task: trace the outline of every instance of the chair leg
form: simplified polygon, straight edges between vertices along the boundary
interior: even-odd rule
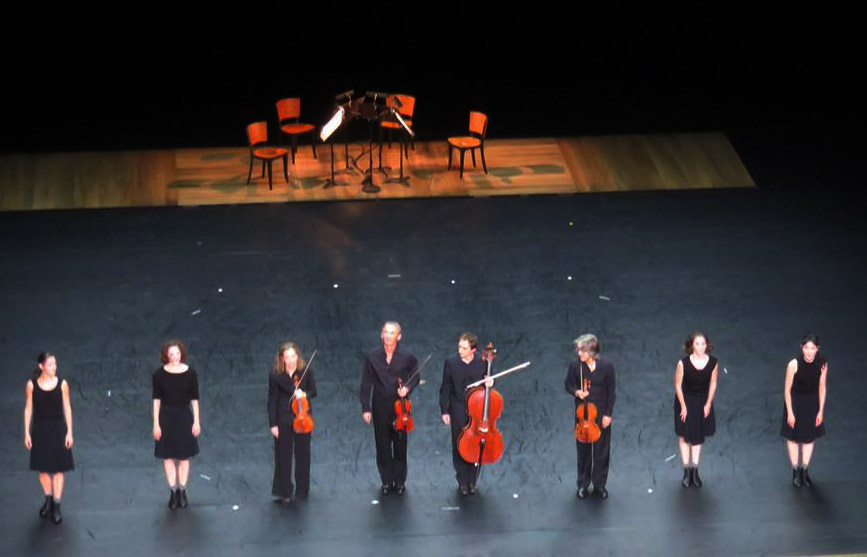
[[[316,145],[318,141],[318,136],[315,130],[315,128],[312,133],[312,139],[311,143],[314,159],[318,159],[316,149]]]
[[[295,162],[295,156],[297,148],[297,135],[294,134],[292,135],[291,148],[292,163],[294,166]]]
[[[273,159],[269,159],[271,160],[268,160],[267,169],[269,188],[269,190],[273,190],[272,179],[272,171]]]
[[[289,183],[288,176],[288,154],[284,155],[283,156],[283,162],[284,178],[287,184]]]
[[[474,168],[476,168],[477,164],[476,163],[475,152],[475,148],[471,148],[470,151]]]
[[[249,161],[249,166],[248,173],[247,184],[249,184],[251,180],[252,170],[254,162],[254,158],[251,153],[251,155]]]
[[[460,155],[461,155],[460,162],[460,170],[459,179],[463,180],[462,179],[463,172],[464,168],[464,164],[465,154],[466,150],[462,149],[461,148]]]
[[[449,150],[448,167],[447,169],[450,170],[452,166],[453,149],[450,143],[448,146]]]
[[[266,168],[266,160],[263,159],[262,161],[262,165],[261,178],[264,178],[265,176]]]
[[[480,151],[481,159],[483,167],[485,174],[487,174],[488,173],[485,160],[484,149],[483,145],[481,145],[479,149]]]

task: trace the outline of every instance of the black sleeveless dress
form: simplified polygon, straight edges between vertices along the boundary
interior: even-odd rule
[[[61,385],[63,380],[59,377],[56,386],[51,390],[43,390],[39,385],[37,379],[31,379],[33,387],[32,402],[31,438],[32,446],[30,453],[30,469],[39,472],[52,474],[70,471],[74,469],[73,455],[71,449],[66,449],[65,444],[67,428],[63,413],[63,402]]]
[[[787,411],[784,402],[782,418],[781,435],[788,440],[799,443],[810,443],[825,434],[825,426],[824,422],[819,426],[815,427],[815,420],[819,410],[819,383],[822,369],[827,362],[817,354],[812,362],[806,362],[801,354],[797,359],[797,370],[794,376],[791,391],[792,410],[795,416],[795,428],[789,426],[787,420]]]
[[[704,417],[704,407],[708,399],[712,372],[716,368],[718,361],[714,356],[709,356],[708,361],[704,368],[699,370],[694,367],[689,356],[685,356],[681,361],[683,368],[682,392],[687,410],[687,417],[684,423],[680,418],[681,406],[676,394],[674,400],[674,428],[678,437],[682,437],[688,443],[692,445],[701,445],[706,438],[715,434],[715,412],[712,404],[708,416]]]

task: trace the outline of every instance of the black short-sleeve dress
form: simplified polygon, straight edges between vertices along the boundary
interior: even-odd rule
[[[52,474],[70,471],[74,469],[72,450],[65,447],[65,440],[67,432],[67,427],[63,412],[62,384],[63,380],[58,377],[56,386],[50,390],[44,390],[40,387],[36,378],[31,379],[33,388],[32,401],[31,441],[32,445],[30,453],[30,469],[39,472]]]
[[[685,422],[680,419],[681,405],[676,395],[674,401],[674,425],[677,436],[682,438],[691,445],[701,445],[706,438],[715,434],[715,415],[713,404],[707,417],[704,416],[704,407],[708,399],[712,374],[718,363],[717,359],[713,356],[709,356],[707,364],[701,369],[696,369],[688,355],[681,360],[683,368],[683,380],[681,385],[685,404],[687,409],[687,417]]]
[[[806,362],[801,354],[797,359],[797,371],[794,376],[791,391],[792,410],[795,416],[795,428],[789,426],[787,420],[787,411],[784,402],[783,409],[781,435],[788,440],[799,443],[810,443],[825,434],[825,426],[824,422],[817,427],[815,422],[819,409],[819,385],[822,369],[826,364],[826,360],[816,354],[812,362]]]
[[[159,423],[162,432],[160,440],[155,442],[155,449],[154,453],[156,458],[186,460],[198,454],[199,449],[196,437],[192,434],[193,416],[190,402],[200,398],[196,371],[190,368],[181,373],[170,373],[161,367],[153,373],[153,399],[160,400]]]

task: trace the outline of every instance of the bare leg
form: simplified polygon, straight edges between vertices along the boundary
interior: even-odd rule
[[[53,496],[54,500],[59,502],[61,500],[64,488],[64,483],[65,479],[63,473],[58,473],[53,476],[52,480],[53,486]]]
[[[188,481],[190,465],[189,460],[183,460],[178,462],[178,480],[181,487],[185,487]]]
[[[177,488],[177,472],[174,460],[170,459],[166,459],[164,462],[165,473],[168,485],[172,489]]]
[[[690,463],[690,447],[688,443],[682,437],[678,437],[680,455],[684,468],[689,467]]]
[[[787,449],[790,461],[792,468],[797,468],[799,465],[799,447],[797,443],[792,441],[787,441]]]
[[[801,445],[802,449],[802,465],[805,469],[808,467],[811,459],[814,447],[814,443],[806,443]]]
[[[39,481],[43,489],[44,495],[48,496],[52,496],[52,483],[51,476],[46,473],[38,473]]]
[[[702,445],[690,445],[691,459],[694,467],[698,468],[699,464]]]

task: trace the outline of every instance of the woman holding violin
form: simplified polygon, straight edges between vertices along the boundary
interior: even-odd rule
[[[684,344],[685,357],[678,361],[675,372],[674,387],[675,391],[674,410],[674,420],[675,432],[678,437],[680,453],[684,470],[681,484],[685,489],[693,485],[700,489],[703,484],[698,472],[701,449],[706,437],[712,436],[715,432],[715,417],[713,403],[717,385],[718,371],[718,360],[709,354],[713,346],[705,333],[695,332],[687,337]]]
[[[570,363],[565,380],[565,390],[575,398],[576,416],[577,480],[577,498],[584,499],[589,494],[594,494],[603,499],[608,499],[608,492],[606,487],[609,469],[612,414],[616,397],[615,392],[615,371],[612,364],[599,356],[601,349],[597,338],[591,334],[583,334],[574,341],[579,361]],[[599,427],[598,439],[595,434],[584,438],[583,432],[594,430]],[[586,423],[598,419],[599,423]]]
[[[487,369],[485,362],[477,353],[478,337],[471,333],[464,333],[459,338],[457,355],[450,356],[444,364],[440,395],[441,418],[443,423],[451,428],[452,450],[453,464],[460,494],[464,496],[475,492],[476,471],[474,463],[469,463],[461,457],[458,447],[458,439],[468,420],[466,409],[466,389],[469,384],[484,379]]]
[[[268,402],[267,407],[271,433],[274,438],[274,448],[275,462],[272,489],[272,494],[284,503],[290,502],[294,496],[304,500],[309,496],[310,472],[311,435],[313,423],[309,401],[317,395],[313,369],[306,364],[299,349],[294,343],[289,342],[280,346],[272,371],[269,375]],[[295,461],[295,486],[292,481],[293,454]]]

